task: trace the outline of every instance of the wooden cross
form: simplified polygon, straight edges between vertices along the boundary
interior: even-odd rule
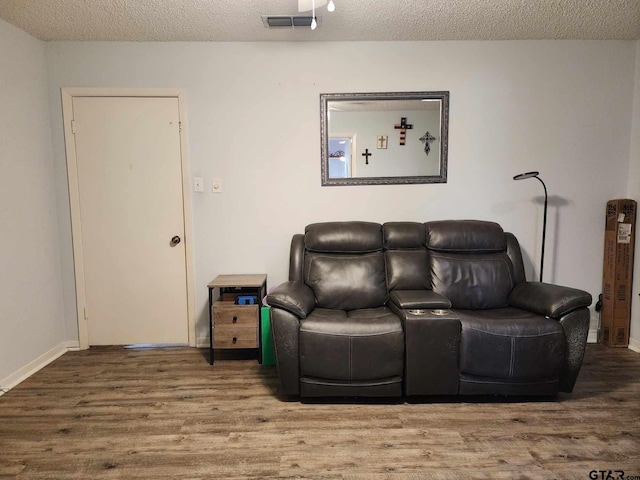
[[[368,152],[368,148],[366,148],[364,153],[362,153],[362,156],[364,156],[366,160],[366,163],[368,166],[369,162],[369,156],[372,156],[372,153]]]
[[[413,125],[407,123],[407,118],[405,117],[401,117],[401,121],[400,124],[397,124],[393,127],[396,129],[400,129],[400,145],[405,145],[406,134],[406,130],[408,129],[412,129]]]

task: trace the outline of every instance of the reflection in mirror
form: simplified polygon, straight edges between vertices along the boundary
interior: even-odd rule
[[[352,176],[352,163],[351,150],[353,143],[352,137],[346,136],[340,136],[336,135],[329,138],[329,178],[348,178]]]
[[[408,92],[395,93],[321,94],[321,122],[322,185],[356,185],[426,183],[445,183],[447,179],[447,166],[448,108],[449,92]]]

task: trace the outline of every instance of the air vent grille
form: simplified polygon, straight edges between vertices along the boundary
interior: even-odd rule
[[[261,17],[265,28],[292,28],[301,27],[310,28],[313,17],[308,15],[301,16],[281,15],[266,15]],[[316,16],[316,21],[320,26],[320,17]]]

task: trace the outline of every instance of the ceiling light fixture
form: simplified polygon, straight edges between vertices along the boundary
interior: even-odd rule
[[[317,27],[317,22],[315,16],[315,0],[312,0],[312,15],[311,30],[315,30]]]
[[[312,11],[312,18],[311,29],[314,30],[318,27],[318,23],[316,20],[315,10],[316,6],[321,7],[327,4],[327,9],[330,13],[335,11],[335,5],[333,0],[329,0],[328,5],[326,0],[298,0],[298,11],[301,12]]]

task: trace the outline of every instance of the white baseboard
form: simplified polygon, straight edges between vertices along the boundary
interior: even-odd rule
[[[640,341],[630,338],[628,348],[633,351],[639,353],[640,353]]]
[[[590,329],[588,333],[587,342],[588,343],[598,343],[598,330],[596,329]]]
[[[81,349],[79,343],[79,341],[67,341],[69,342],[65,342],[61,345],[64,345],[67,349],[67,351],[80,351]]]
[[[210,342],[209,337],[197,337],[196,340],[196,348],[209,348],[210,344]]]
[[[0,396],[10,390],[23,381],[68,351],[79,350],[79,341],[63,342],[22,367],[12,374],[0,380]]]

